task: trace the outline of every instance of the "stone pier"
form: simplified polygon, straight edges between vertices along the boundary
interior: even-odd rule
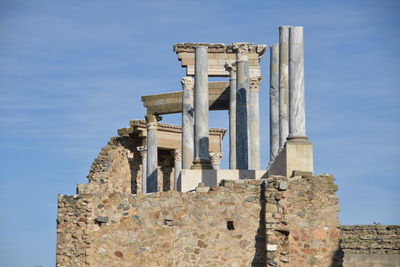
[[[190,169],[193,163],[194,157],[194,94],[193,90],[194,86],[194,80],[192,77],[188,76],[182,78],[181,82],[183,91],[182,96],[182,169]]]
[[[195,116],[195,132],[194,136],[195,140],[195,156],[192,168],[195,169],[212,169],[211,162],[209,156],[209,129],[208,120],[209,104],[208,81],[208,50],[207,46],[197,46],[195,49]]]
[[[146,183],[147,177],[147,146],[140,146],[136,149],[140,152],[142,163],[142,192],[144,195],[147,191]]]
[[[147,170],[146,175],[147,173],[147,178],[146,185],[147,183],[146,191],[147,193],[156,192],[158,191],[158,187],[157,178],[158,180],[157,171],[158,160],[157,139],[157,117],[154,115],[146,115],[147,129]]]
[[[235,63],[231,64],[226,64],[225,66],[226,70],[230,72],[229,87],[229,169],[236,169],[236,92],[236,76]]]
[[[299,26],[290,27],[289,44],[289,113],[289,139],[306,139],[305,122],[305,113],[304,90],[304,54],[303,31],[303,27]]]
[[[270,108],[270,163],[274,160],[278,153],[279,149],[279,45],[275,44],[270,47],[270,92],[269,96]]]
[[[236,48],[237,54],[237,58],[236,65],[237,69],[236,73],[237,77],[237,93],[236,98],[237,104],[236,117],[237,121],[236,128],[236,149],[237,155],[236,159],[237,165],[237,169],[249,169],[249,136],[247,107],[248,101],[248,93],[250,84],[249,77],[249,68],[247,51],[245,46],[239,46]]]
[[[289,134],[289,121],[288,123],[289,115],[289,30],[290,26],[280,26],[279,29],[279,131],[280,135],[279,144],[279,148],[282,149],[284,145]]]
[[[180,191],[180,187],[179,185],[181,184],[180,181],[182,165],[182,152],[179,150],[175,150],[171,153],[173,153],[174,159],[174,188],[176,191]]]

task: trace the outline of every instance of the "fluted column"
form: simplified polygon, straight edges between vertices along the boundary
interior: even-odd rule
[[[284,145],[289,134],[289,65],[289,45],[288,47],[289,39],[289,30],[290,26],[280,26],[279,29],[279,85],[279,131],[280,135],[279,140],[279,149],[283,148]]]
[[[204,46],[199,46],[195,48],[195,120],[195,132],[194,136],[195,140],[195,157],[192,168],[197,169],[213,169],[209,157],[209,128],[208,121],[209,103],[208,80],[208,47]]]
[[[270,162],[274,161],[274,160],[278,153],[279,149],[279,45],[275,44],[270,47],[270,95],[269,99],[270,103]]]
[[[179,150],[175,150],[173,151],[174,161],[174,188],[176,191],[180,191],[180,181],[182,165],[182,152]]]
[[[235,64],[226,64],[225,66],[226,70],[230,73],[229,88],[230,95],[229,104],[229,160],[229,168],[232,169],[236,169],[236,75]]]
[[[182,78],[181,82],[183,91],[182,94],[182,169],[190,169],[193,163],[194,157],[194,94],[193,90],[194,86],[194,79],[188,76]]]
[[[220,169],[220,167],[222,156],[222,152],[211,152],[210,155],[211,162],[213,167],[213,169]]]
[[[146,187],[147,181],[147,146],[141,146],[137,147],[137,149],[140,153],[142,161],[142,193],[144,193],[144,195],[147,191]]]
[[[157,145],[157,119],[155,115],[146,115],[147,129],[147,179],[146,183],[147,187],[147,193],[154,192],[158,192],[157,172],[158,158],[157,152],[158,154]]]
[[[290,112],[289,117],[289,139],[306,139],[305,118],[304,86],[304,54],[303,31],[303,27],[299,26],[294,26],[290,28],[289,45],[289,90],[290,98],[289,108]]]
[[[236,149],[237,155],[236,159],[237,169],[249,169],[249,138],[248,115],[247,107],[248,105],[248,94],[250,82],[249,77],[248,50],[246,46],[240,46],[235,47],[236,53],[236,70],[237,80],[236,119]]]
[[[259,118],[259,90],[262,77],[258,76],[256,77],[250,77],[250,81],[248,103],[248,116],[249,138],[250,145],[249,154],[249,169],[256,170],[260,169],[260,141]]]

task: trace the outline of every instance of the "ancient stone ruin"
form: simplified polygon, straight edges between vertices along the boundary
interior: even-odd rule
[[[292,266],[400,266],[400,226],[340,226],[338,215],[339,207],[333,175],[313,174],[313,147],[306,134],[304,91],[304,61],[303,26],[281,26],[279,30],[279,44],[269,45],[270,53],[270,162],[260,163],[259,92],[261,80],[260,62],[268,46],[263,44],[241,43],[224,44],[194,43],[182,43],[174,45],[174,50],[187,76],[182,78],[182,91],[142,96],[142,101],[147,110],[144,120],[131,120],[129,128],[118,129],[118,136],[112,138],[94,161],[88,176],[89,184],[78,184],[76,196],[59,195],[57,225],[57,266]],[[209,110],[229,110],[229,169],[222,169],[220,165],[222,154],[221,143],[227,129],[210,129],[208,124]],[[161,124],[162,116],[173,113],[182,113],[182,125]],[[209,82],[209,77],[226,77],[229,81]]]

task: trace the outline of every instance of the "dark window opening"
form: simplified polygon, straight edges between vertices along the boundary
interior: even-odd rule
[[[230,230],[234,230],[235,229],[234,224],[234,222],[232,221],[227,221],[227,229]]]

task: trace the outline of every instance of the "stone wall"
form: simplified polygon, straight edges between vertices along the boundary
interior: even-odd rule
[[[288,179],[280,176],[276,176],[260,180],[223,181],[219,186],[197,188],[196,192],[180,193],[173,191],[145,194],[131,194],[124,192],[101,192],[81,193],[75,196],[59,196],[58,232],[57,241],[57,266],[229,266],[337,266],[337,251],[339,242],[338,200],[335,194],[337,187],[333,182],[333,177],[328,175],[311,176],[307,173],[296,173],[294,177]]]
[[[373,267],[383,266],[400,267],[400,225],[343,225],[341,228],[341,240],[340,245],[344,253],[344,267],[353,267],[364,266]]]

